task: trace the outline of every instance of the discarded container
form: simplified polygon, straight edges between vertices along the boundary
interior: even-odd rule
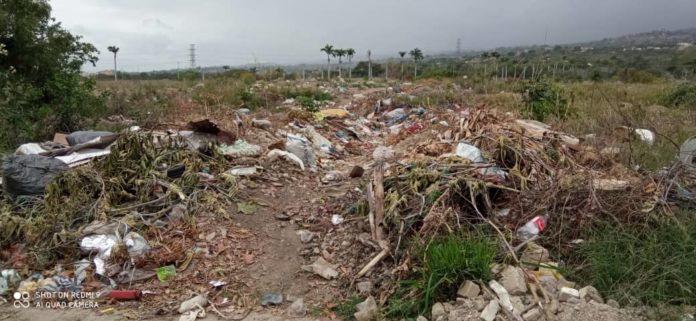
[[[158,267],[156,270],[156,274],[159,280],[163,282],[167,280],[169,277],[176,276],[176,268],[172,265],[168,265],[166,266]]]
[[[220,280],[211,280],[213,281],[209,281],[209,285],[214,288],[219,288],[227,284],[228,283]]]
[[[141,297],[141,291],[137,290],[112,290],[106,295],[110,298],[112,298],[118,300],[139,300]]]
[[[3,180],[2,184],[6,193],[14,196],[23,195],[43,195],[45,187],[56,175],[68,169],[68,166],[62,161],[44,156],[36,155],[10,155],[5,158],[2,165],[2,176]]]
[[[542,216],[537,216],[535,217],[517,230],[517,235],[520,240],[524,241],[528,240],[537,235],[544,230],[547,219],[546,215]]]
[[[208,302],[207,298],[202,295],[198,295],[181,303],[179,309],[178,307],[178,312],[182,314],[191,310],[195,309],[199,306],[203,307],[207,306]]]

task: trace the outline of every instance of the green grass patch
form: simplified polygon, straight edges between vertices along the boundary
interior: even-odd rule
[[[437,238],[416,251],[414,258],[419,269],[410,279],[403,280],[394,294],[389,298],[386,311],[386,318],[404,318],[413,317],[427,313],[435,302],[449,299],[455,296],[459,286],[467,279],[488,281],[491,277],[490,272],[490,266],[496,253],[496,243],[483,235],[469,234],[451,234],[444,237]]]
[[[696,109],[696,83],[684,83],[672,89],[665,94],[662,98],[662,103],[667,106],[672,107]]]
[[[356,305],[363,301],[361,298],[356,295],[352,295],[339,304],[335,309],[335,313],[341,320],[346,321],[355,320],[354,313],[357,313]]]
[[[597,228],[588,243],[580,250],[590,265],[579,274],[588,283],[594,285],[605,297],[615,299],[624,304],[646,304],[655,305],[660,303],[696,305],[696,220],[692,219],[683,224],[674,219],[666,219],[661,222],[648,225],[628,228],[611,224],[604,224]]]

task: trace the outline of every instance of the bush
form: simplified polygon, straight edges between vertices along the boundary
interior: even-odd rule
[[[49,139],[55,131],[72,131],[84,126],[84,120],[103,112],[103,100],[93,94],[95,82],[80,77],[80,68],[85,62],[95,63],[97,50],[90,44],[81,42],[79,37],[71,34],[50,18],[51,6],[45,1],[12,0],[0,2],[0,115],[0,149],[8,149],[26,141]]]
[[[673,89],[662,97],[662,103],[667,106],[672,107],[685,108],[696,109],[696,83],[685,83]]]
[[[523,100],[525,104],[525,113],[529,116],[539,121],[543,121],[549,116],[554,116],[560,119],[565,119],[569,115],[570,109],[570,104],[567,95],[561,87],[548,78],[540,78],[526,83],[523,89]]]
[[[654,74],[648,71],[631,68],[626,68],[616,74],[616,78],[621,81],[627,83],[652,83],[656,81],[658,77]]]
[[[696,305],[696,232],[696,219],[683,225],[670,219],[650,226],[632,227],[625,227],[609,224],[599,227],[589,243],[582,248],[582,252],[587,258],[591,268],[581,274],[608,298],[613,298],[625,304],[657,304],[662,303]]]

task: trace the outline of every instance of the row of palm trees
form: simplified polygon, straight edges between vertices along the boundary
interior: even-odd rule
[[[356,51],[352,48],[342,49],[336,48],[332,45],[327,44],[319,50],[327,54],[327,78],[330,79],[330,67],[331,57],[338,58],[339,68],[339,77],[341,77],[341,67],[342,59],[344,56],[348,58],[349,66],[349,78],[352,78],[352,70],[351,63]],[[424,59],[423,52],[419,48],[415,48],[408,52],[414,62],[414,80],[417,75],[417,66],[418,62]],[[404,58],[407,53],[406,51],[399,51],[398,53],[401,59],[400,63],[401,67],[401,72],[402,78],[404,73]]]
[[[342,71],[341,66],[343,57],[347,57],[349,64],[349,78],[352,78],[352,69],[350,65],[354,56],[356,52],[353,48],[341,49],[343,48],[336,48],[332,45],[327,44],[325,47],[321,48],[320,52],[321,51],[327,53],[327,69],[328,79],[330,79],[330,67],[331,57],[338,58],[339,67],[338,72],[339,70],[339,77],[341,77],[341,73]]]

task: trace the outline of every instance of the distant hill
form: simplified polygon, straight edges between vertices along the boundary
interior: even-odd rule
[[[664,46],[676,46],[680,43],[696,43],[696,28],[691,28],[672,31],[661,30],[627,35],[613,38],[606,38],[598,41],[594,41],[576,44],[582,46],[599,48],[620,47],[625,48],[629,47]]]

